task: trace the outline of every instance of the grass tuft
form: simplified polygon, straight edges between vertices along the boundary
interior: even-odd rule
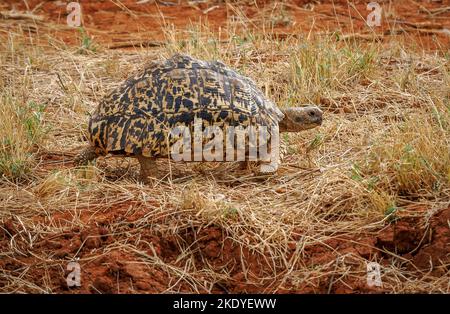
[[[4,91],[0,96],[0,116],[2,116],[0,128],[0,175],[13,179],[24,179],[30,172],[35,163],[34,155],[37,151],[45,133],[43,122],[43,113],[46,106],[38,105],[32,101],[25,102],[24,100],[13,95],[9,91]]]

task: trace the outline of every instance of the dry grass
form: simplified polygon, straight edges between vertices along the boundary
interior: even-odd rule
[[[0,170],[0,174],[3,176],[20,180],[29,175],[34,163],[34,155],[40,143],[45,132],[42,123],[42,114],[45,106],[39,105],[32,101],[27,101],[27,86],[23,86],[21,89],[12,90],[6,87],[0,95],[0,114],[2,117],[1,125]]]
[[[156,290],[163,292],[212,292],[217,284],[245,282],[247,290],[253,285],[261,287],[259,291],[271,292],[306,287],[318,288],[324,281],[329,285],[345,282],[350,286],[366,279],[365,258],[351,252],[335,251],[332,261],[312,264],[302,262],[307,256],[306,249],[346,236],[374,234],[388,224],[387,216],[393,208],[405,208],[404,217],[421,215],[409,209],[413,204],[423,206],[431,216],[436,209],[450,205],[450,148],[449,60],[441,56],[412,51],[393,43],[387,48],[375,43],[361,45],[355,42],[336,41],[334,37],[288,38],[282,41],[272,40],[270,32],[258,33],[237,27],[235,21],[230,21],[229,29],[219,34],[210,30],[207,25],[194,25],[185,32],[166,27],[167,46],[158,49],[115,52],[99,49],[94,52],[56,46],[34,47],[18,36],[0,44],[2,67],[1,83],[0,170],[0,222],[13,221],[16,229],[2,249],[0,257],[16,261],[15,267],[0,269],[0,292],[55,292],[68,260],[78,258],[83,269],[89,269],[97,258],[117,255],[145,270],[151,270],[155,279],[161,272],[167,279]],[[308,102],[320,105],[325,110],[325,122],[320,128],[284,137],[290,144],[290,151],[277,177],[256,180],[248,173],[241,173],[234,164],[170,164],[172,177],[155,187],[144,186],[135,180],[137,167],[135,161],[110,158],[100,159],[95,166],[78,171],[70,165],[71,158],[84,144],[87,119],[102,96],[148,60],[170,55],[177,51],[208,59],[220,59],[256,81],[269,97],[282,106],[292,106]],[[418,271],[406,270],[403,258],[388,252],[392,263],[383,265],[384,292],[449,292],[448,276],[437,277]],[[217,242],[224,251],[228,242],[240,249],[240,277],[235,277],[235,269],[214,263],[201,247],[204,235],[212,229],[220,231]],[[48,251],[49,242],[66,234],[73,235],[101,225],[113,241],[99,247],[87,247],[89,236],[64,255],[58,255],[59,247]],[[165,258],[150,239],[152,235],[173,244],[175,259]],[[168,173],[167,160],[160,161],[160,170]]]

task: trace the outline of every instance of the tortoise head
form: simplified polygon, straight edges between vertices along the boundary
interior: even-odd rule
[[[279,128],[280,132],[297,132],[313,128],[322,125],[322,118],[323,112],[316,106],[309,105],[311,106],[301,107],[284,108],[280,110],[284,113],[284,117],[279,123]]]

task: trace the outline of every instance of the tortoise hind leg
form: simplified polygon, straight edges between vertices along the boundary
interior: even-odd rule
[[[90,161],[95,160],[98,156],[98,154],[96,152],[94,147],[90,146],[89,146],[84,149],[74,158],[74,162],[75,166],[83,166],[87,165]]]
[[[144,182],[145,183],[149,183],[151,182],[151,178],[158,178],[158,173],[155,158],[140,156],[137,157],[141,167],[140,178],[140,180]]]

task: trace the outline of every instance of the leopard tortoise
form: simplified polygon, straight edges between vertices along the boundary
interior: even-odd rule
[[[177,127],[183,126],[193,130],[194,121],[200,119],[202,130],[211,125],[223,129],[230,127],[265,127],[269,134],[269,140],[281,132],[298,132],[322,125],[322,112],[317,106],[308,106],[280,109],[270,101],[252,80],[239,74],[219,61],[202,61],[186,55],[177,54],[168,59],[151,62],[142,70],[128,79],[103,99],[89,120],[88,137],[90,144],[75,159],[75,164],[84,165],[102,155],[130,156],[137,157],[141,166],[141,177],[145,180],[150,177],[158,177],[155,162],[155,158],[168,157],[177,137],[169,131]],[[273,173],[277,171],[280,161],[279,155],[271,154],[274,149],[269,149],[269,155],[274,158],[259,159],[261,173]],[[248,145],[245,141],[244,163],[248,163]],[[232,149],[236,150],[236,143],[232,143]]]

